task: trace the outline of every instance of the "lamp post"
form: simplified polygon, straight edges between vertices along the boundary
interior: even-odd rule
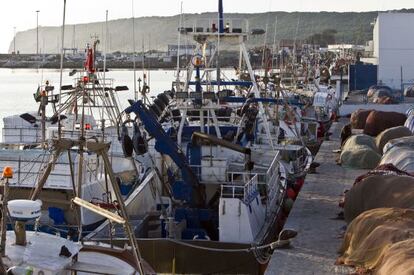
[[[15,55],[16,53],[16,27],[12,27],[14,28],[14,32],[13,47],[13,51]]]
[[[36,21],[37,25],[36,34],[36,53],[38,56],[39,52],[39,30],[38,19],[40,10],[36,10]]]

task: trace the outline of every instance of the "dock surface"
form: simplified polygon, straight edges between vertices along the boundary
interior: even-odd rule
[[[320,163],[316,174],[308,174],[305,180],[305,184],[298,196],[284,228],[295,229],[298,233],[297,237],[291,242],[292,248],[275,250],[266,271],[265,275],[276,274],[350,274],[352,270],[347,267],[335,265],[338,250],[342,241],[341,235],[344,231],[345,221],[336,219],[339,210],[338,203],[345,189],[350,189],[356,177],[367,172],[367,170],[357,170],[344,168],[336,164],[336,159],[340,154],[332,152],[340,147],[340,132],[346,120],[342,120],[333,124],[330,130],[332,134],[329,141],[324,141],[314,161]]]

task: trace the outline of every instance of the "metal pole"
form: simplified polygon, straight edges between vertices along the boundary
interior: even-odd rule
[[[62,83],[63,81],[63,71],[64,51],[64,44],[65,24],[66,4],[66,0],[64,0],[63,16],[63,20],[61,32],[61,47],[60,66],[60,73],[59,92],[59,109],[61,106]],[[61,123],[60,114],[56,114],[58,115],[58,133],[59,139],[61,136]]]
[[[14,46],[14,50],[13,51],[15,55],[16,53],[16,27],[14,27],[14,41],[13,39]]]
[[[136,76],[136,57],[135,38],[135,27],[134,8],[134,0],[132,0],[132,26],[133,50],[133,77],[134,83],[133,88],[134,86],[134,98],[136,102],[138,99],[138,93],[136,87],[136,81],[137,83]]]
[[[108,32],[108,10],[106,10],[105,25],[105,34],[104,51],[104,55],[103,72],[103,83],[104,93],[106,90],[106,78],[107,60],[107,50]],[[102,119],[104,116],[104,110],[102,110]],[[105,125],[101,126],[104,127],[104,126]]]
[[[180,56],[181,38],[182,21],[183,13],[183,2],[181,1],[180,15],[179,24],[178,40],[177,53],[177,57],[176,80],[176,90],[177,92],[181,92],[180,85]]]
[[[104,149],[96,150],[96,153],[102,156],[103,161],[110,180],[112,184],[113,190],[118,201],[120,210],[122,216],[126,221],[124,228],[128,236],[132,249],[140,274],[145,274],[144,271],[141,254],[135,237],[130,224],[126,208],[120,190],[113,172],[111,164],[107,154],[107,148]]]
[[[7,211],[8,197],[8,178],[4,178],[4,189],[3,200],[2,204],[3,204],[2,210],[1,237],[1,245],[0,249],[1,253],[1,257],[4,257],[6,252],[6,242],[7,222],[7,217],[8,209]]]
[[[36,13],[36,21],[37,25],[36,36],[36,53],[38,56],[39,52],[39,45],[38,47],[39,41],[39,27],[38,22],[39,12],[41,11],[37,10]]]

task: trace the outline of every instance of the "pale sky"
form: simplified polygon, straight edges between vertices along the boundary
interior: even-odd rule
[[[198,13],[217,10],[217,0],[126,0],[67,0],[67,7],[66,20],[67,24],[105,21],[105,10],[109,10],[109,19],[128,18],[132,17],[132,1],[134,1],[134,13],[136,17],[145,16],[167,16],[179,14],[180,8],[180,3],[183,2],[183,9],[185,13]],[[224,0],[224,12],[254,13],[256,12],[279,11],[372,11],[408,8],[414,8],[414,0],[289,0],[285,1],[277,0]],[[36,10],[40,10],[39,15],[39,26],[61,25],[63,0],[0,0],[2,4],[0,11],[0,54],[8,51],[9,44],[13,38],[13,27],[20,31],[36,27]]]

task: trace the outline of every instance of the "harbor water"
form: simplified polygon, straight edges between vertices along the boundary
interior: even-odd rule
[[[37,111],[38,106],[34,99],[33,95],[36,91],[39,84],[44,84],[47,79],[50,84],[55,87],[54,93],[59,93],[59,86],[60,74],[59,70],[49,69],[40,69],[36,70],[30,69],[0,69],[0,89],[2,93],[2,97],[0,101],[0,118],[16,114],[20,114],[32,111]],[[128,104],[127,99],[134,99],[134,78],[133,71],[129,70],[114,70],[106,73],[106,78],[114,79],[114,86],[128,86],[129,91],[122,91],[118,93],[121,110],[125,108]],[[171,89],[171,84],[175,77],[175,71],[171,70],[152,70],[146,73],[150,81],[150,92],[149,97],[156,95],[165,90]],[[68,85],[73,84],[73,77],[69,76],[70,70],[64,70],[63,75],[63,85]],[[136,71],[136,79],[143,78],[143,71]],[[0,132],[3,126],[3,121],[1,118],[0,123]]]

